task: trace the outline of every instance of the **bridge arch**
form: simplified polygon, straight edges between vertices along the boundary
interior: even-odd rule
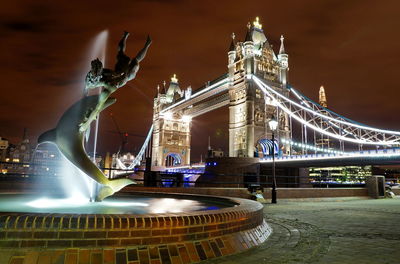
[[[279,148],[278,141],[276,140],[272,141],[271,139],[261,138],[263,139],[258,140],[256,145],[255,148],[256,155],[258,155],[258,157],[264,157],[271,156],[273,152],[272,152],[274,149],[275,155],[278,155],[279,153]]]
[[[182,165],[182,157],[179,153],[173,152],[168,152],[165,158],[165,166],[170,167]]]

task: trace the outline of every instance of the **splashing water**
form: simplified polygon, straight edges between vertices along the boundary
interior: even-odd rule
[[[78,205],[93,200],[97,186],[97,182],[92,179],[74,166],[71,162],[64,157],[60,151],[60,155],[62,156],[60,164],[61,168],[60,173],[61,179],[60,184],[66,195],[66,199],[59,199],[57,203],[73,203]],[[88,58],[86,59],[89,63],[85,69],[85,75],[90,67],[90,62],[97,58],[101,60],[104,66],[105,65],[107,41],[109,36],[108,30],[104,30],[95,36],[90,46],[90,50],[88,53]],[[97,144],[98,118],[97,118],[95,126],[93,147],[94,145],[93,157],[95,163],[95,156]],[[42,198],[31,202],[34,204],[52,204],[52,199]],[[34,153],[36,152],[37,146]],[[99,92],[101,91],[94,91]]]
[[[95,37],[92,43],[88,61],[94,60],[94,59],[98,58],[102,61],[103,65],[105,65],[106,53],[107,43],[109,34],[108,30],[103,30]]]
[[[109,34],[108,30],[103,30],[94,38],[90,55],[89,61],[99,58],[105,67],[106,53],[107,43]],[[99,120],[100,116],[98,116],[95,123],[95,127],[93,143],[93,162],[96,162],[97,142],[98,138]],[[89,196],[91,201],[93,201],[97,187],[97,183],[90,178],[85,175],[87,186],[89,186]],[[101,87],[95,92],[101,93]]]

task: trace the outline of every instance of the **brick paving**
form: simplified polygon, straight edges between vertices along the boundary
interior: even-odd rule
[[[269,263],[340,263],[385,264],[400,263],[400,198],[390,199],[351,199],[337,198],[335,199],[326,199],[294,201],[278,201],[277,205],[266,204],[264,210],[268,222],[273,229],[273,233],[265,244],[239,254],[216,259],[205,262],[210,264]]]
[[[217,256],[234,253],[234,248],[225,241],[200,241],[193,243],[170,244],[158,248],[154,246],[141,246],[129,248],[122,247],[95,249],[91,248],[83,249],[55,249],[48,251],[27,251],[14,250],[4,251],[0,255],[0,263],[17,264],[76,264],[85,263],[130,264],[147,263],[151,264],[178,263],[186,263],[217,257],[202,263],[213,264],[269,263],[273,264],[288,263],[389,263],[400,263],[400,198],[394,199],[359,199],[333,198],[331,199],[306,199],[294,201],[288,201],[278,200],[278,205],[265,204],[264,213],[267,221],[274,231],[267,242],[238,254],[222,257]],[[251,235],[245,234],[246,238],[251,241]],[[13,226],[17,227],[19,222],[15,220]],[[250,247],[243,242],[243,249]],[[42,224],[46,224],[43,219]]]

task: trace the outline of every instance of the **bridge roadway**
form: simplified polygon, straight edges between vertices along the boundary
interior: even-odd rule
[[[394,148],[392,149],[370,150],[351,152],[347,152],[343,154],[317,154],[299,155],[276,157],[275,160],[276,167],[283,167],[304,168],[313,167],[348,166],[386,165],[400,165],[400,148]],[[185,165],[173,167],[167,167],[166,171],[172,172],[193,173],[201,173],[206,166],[207,165],[203,163],[190,166]],[[272,158],[266,158],[260,160],[259,164],[272,165]]]
[[[229,80],[225,74],[220,77],[214,80],[207,85],[197,90],[188,98],[183,97],[182,99],[162,110],[161,113],[169,112],[173,112],[184,111],[184,114],[190,115],[191,117],[195,117],[218,108],[229,104],[229,96],[228,92],[229,84]]]
[[[338,166],[355,166],[378,165],[400,165],[400,148],[395,148],[391,149],[369,150],[362,151],[348,152],[341,154],[318,154],[298,155],[275,157],[275,161],[276,167],[304,167],[302,168],[313,167]],[[260,164],[272,164],[272,158],[260,159]]]

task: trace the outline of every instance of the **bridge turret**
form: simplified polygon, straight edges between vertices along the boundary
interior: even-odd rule
[[[250,23],[250,21],[247,25],[247,29],[248,28],[244,42],[244,55],[245,57],[249,57],[253,56],[254,52],[254,43],[252,37],[252,27]]]
[[[237,57],[235,38],[235,34],[233,32],[232,34],[232,40],[229,48],[228,55],[228,70],[229,76],[233,81],[234,75],[236,70],[235,61]]]
[[[232,38],[232,40],[229,48],[228,55],[228,64],[230,65],[234,63],[236,58],[236,48],[235,39],[235,35],[233,32],[231,36]]]
[[[246,74],[252,74],[254,71],[254,66],[253,68],[254,62],[254,47],[255,47],[254,43],[252,39],[252,28],[250,23],[249,22],[247,26],[248,28],[246,35],[245,40],[243,44],[244,48],[244,69]]]
[[[166,93],[166,103],[170,103],[174,102],[179,99],[184,95],[184,92],[180,89],[177,77],[176,78],[176,74],[174,74],[171,78],[170,84],[168,89]]]
[[[257,16],[254,22],[253,21],[253,25],[251,28],[251,40],[253,41],[256,52],[260,50],[265,42],[267,42],[267,39],[262,29],[262,24],[260,24],[259,19]]]
[[[278,59],[280,67],[280,71],[279,78],[280,82],[285,86],[286,86],[288,79],[288,73],[289,69],[288,64],[288,55],[285,50],[284,45],[284,38],[282,34],[280,38],[281,41],[280,50],[279,49]]]
[[[152,156],[152,166],[179,165],[186,165],[190,164],[190,144],[191,116],[186,114],[182,111],[174,111],[170,107],[179,100],[185,99],[189,100],[192,95],[192,89],[190,86],[185,90],[181,90],[176,73],[171,78],[168,88],[166,90],[166,85],[165,80],[163,84],[164,87],[163,92],[160,92],[160,86],[157,87],[157,95],[154,99],[153,127]]]

